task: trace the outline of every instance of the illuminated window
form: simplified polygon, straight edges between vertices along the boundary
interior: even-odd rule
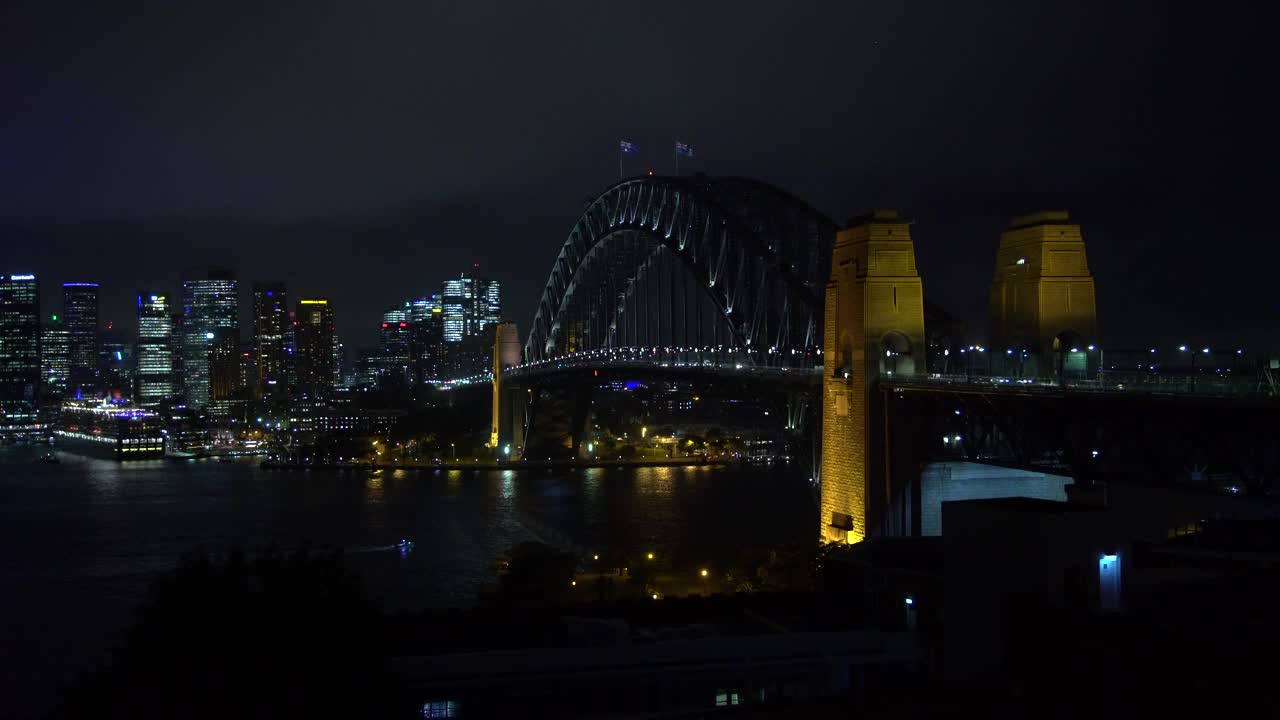
[[[444,701],[430,701],[423,704],[422,715],[423,718],[453,718],[457,717],[457,702],[452,700],[446,700]]]
[[[715,703],[716,707],[736,706],[741,704],[739,693],[735,690],[718,689],[716,693],[716,698]]]
[[[1121,606],[1121,559],[1117,553],[1107,553],[1099,556],[1098,564],[1099,572],[1099,599],[1101,609],[1109,611],[1119,610]]]

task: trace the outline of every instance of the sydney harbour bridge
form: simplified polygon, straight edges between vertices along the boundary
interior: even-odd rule
[[[892,211],[877,210],[839,225],[801,200],[764,182],[743,178],[649,176],[620,181],[597,195],[574,224],[554,261],[523,344],[512,322],[499,327],[494,356],[492,441],[530,459],[581,457],[594,391],[610,380],[665,377],[775,403],[779,422],[819,497],[819,532],[827,540],[853,541],[879,534],[909,534],[919,524],[900,497],[912,493],[923,461],[943,451],[1025,467],[1052,456],[1082,483],[1103,476],[1160,482],[1205,456],[1258,479],[1273,472],[1279,408],[1265,368],[1177,375],[1158,371],[1155,362],[1105,363],[1083,233],[1063,211],[1016,218],[994,246],[995,276],[973,279],[991,294],[990,337],[983,345],[961,345],[961,325],[925,299],[908,222]]]

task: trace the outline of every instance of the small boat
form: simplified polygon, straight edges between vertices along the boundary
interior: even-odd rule
[[[406,550],[411,549],[415,546],[413,541],[402,538],[399,543],[397,543],[395,547],[402,550]]]
[[[225,456],[221,456],[216,459],[217,463],[223,464],[232,462],[231,458]]]
[[[50,464],[60,464],[61,460],[53,453],[50,453],[43,455],[36,458],[36,462]]]

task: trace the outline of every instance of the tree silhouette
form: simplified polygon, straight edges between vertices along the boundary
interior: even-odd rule
[[[268,552],[250,561],[236,548],[224,562],[213,562],[202,551],[186,554],[175,572],[157,580],[113,661],[71,693],[61,713],[64,717],[292,717],[321,716],[378,717],[386,715],[395,698],[381,657],[381,617],[368,598],[357,576],[347,568],[340,555],[312,555],[303,549],[287,557]]]
[[[577,562],[573,557],[541,543],[526,542],[519,545],[511,551],[508,569],[499,579],[498,602],[509,605],[527,607],[537,607],[555,604],[563,600],[568,592],[575,573]]]

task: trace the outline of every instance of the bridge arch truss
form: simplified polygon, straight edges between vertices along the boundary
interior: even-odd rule
[[[765,183],[744,178],[648,177],[620,181],[592,200],[571,230],[552,267],[524,348],[525,363],[535,363],[583,353],[661,351],[686,357],[697,352],[731,352],[752,365],[820,365],[823,328],[823,291],[828,280],[836,223],[794,197]]]

